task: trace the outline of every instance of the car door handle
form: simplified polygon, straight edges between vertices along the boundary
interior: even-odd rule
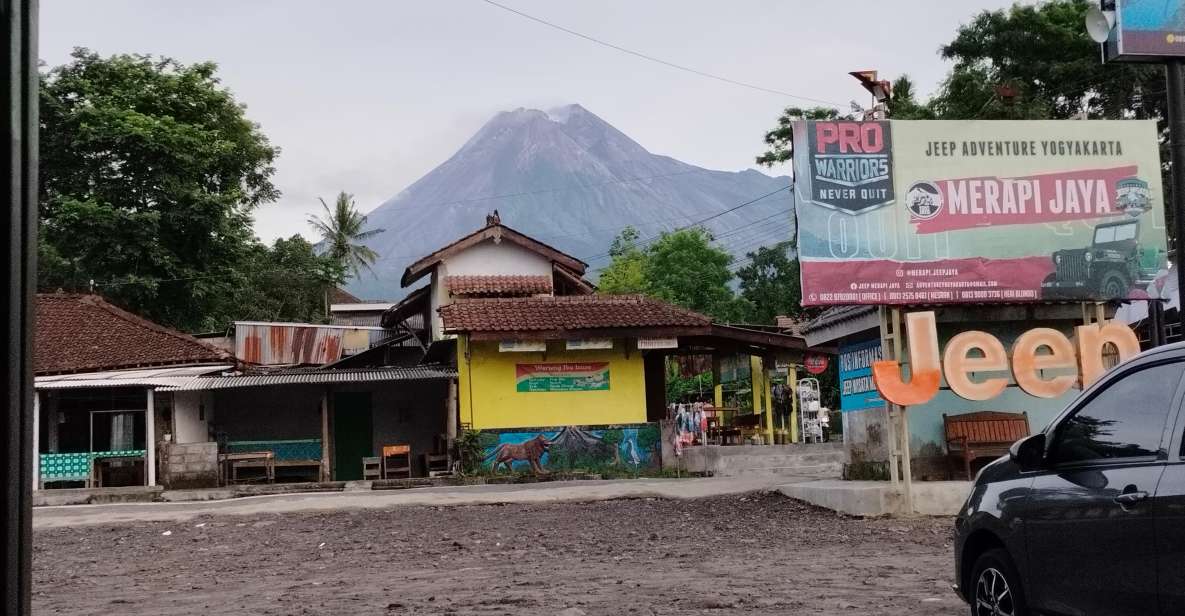
[[[1118,494],[1113,500],[1120,505],[1132,505],[1144,500],[1149,496],[1147,492],[1143,491],[1135,491]]]

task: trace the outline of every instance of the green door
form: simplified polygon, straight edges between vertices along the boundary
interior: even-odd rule
[[[369,393],[351,393],[334,393],[334,446],[335,480],[344,481],[362,479],[362,458],[373,456],[373,433],[371,399]]]

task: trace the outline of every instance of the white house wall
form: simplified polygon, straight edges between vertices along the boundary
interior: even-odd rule
[[[208,423],[213,411],[213,403],[211,395],[206,392],[175,392],[173,404],[174,432],[173,441],[181,444],[205,442],[210,440],[208,428]],[[204,405],[204,418],[201,412],[201,405]]]
[[[442,322],[437,309],[452,302],[445,282],[448,276],[467,275],[480,275],[484,276],[503,275],[552,276],[553,265],[550,260],[536,253],[506,241],[497,244],[490,239],[467,249],[440,262],[435,269],[432,278],[431,304],[432,324],[432,338],[436,340],[442,338]]]

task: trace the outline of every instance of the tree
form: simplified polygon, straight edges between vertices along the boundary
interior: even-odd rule
[[[892,119],[910,119],[914,120],[929,119],[935,119],[935,113],[931,107],[917,99],[912,80],[906,75],[902,75],[892,83],[891,90],[892,96],[887,105],[888,117]]]
[[[104,59],[85,49],[75,49],[70,62],[42,74],[40,97],[40,190],[41,288],[87,289],[92,287],[128,309],[164,324],[190,330],[210,325],[212,310],[234,292],[231,274],[256,245],[251,229],[253,208],[276,199],[279,193],[270,180],[277,151],[215,76],[216,66],[210,62],[185,65],[170,59],[121,54]]]
[[[770,149],[756,158],[757,164],[769,167],[791,160],[793,153],[793,132],[792,127],[794,122],[806,120],[826,120],[851,119],[850,115],[841,114],[837,109],[826,107],[803,108],[793,107],[787,107],[778,120],[777,127],[765,134],[764,141]]]
[[[298,234],[286,239],[277,239],[271,248],[259,244],[255,245],[236,273],[236,293],[228,298],[227,305],[218,307],[215,314],[224,315],[226,320],[259,320],[264,321],[323,322],[328,316],[325,311],[324,298],[327,290],[341,283],[345,276],[344,266],[329,256],[316,254],[313,245]]]
[[[607,294],[644,294],[653,296],[722,321],[743,321],[750,310],[746,301],[735,296],[729,285],[734,275],[729,268],[732,256],[711,244],[711,235],[702,228],[690,228],[664,233],[643,249],[638,246],[638,232],[628,226],[615,238],[609,252],[613,260],[603,271],[598,282],[598,291]]]
[[[1007,9],[980,12],[971,22],[960,27],[952,41],[941,49],[941,56],[955,62],[951,73],[935,98],[934,109],[944,119],[1044,118],[1065,119],[1080,117],[1119,119],[1127,117],[1160,118],[1164,113],[1164,72],[1159,66],[1100,61],[1099,46],[1089,38],[1083,25],[1086,12],[1093,3],[1086,0],[1052,0],[1033,5],[1015,4]]]
[[[791,256],[794,242],[786,241],[771,247],[761,247],[756,251],[747,254],[748,264],[736,271],[740,284],[740,294],[752,307],[747,321],[758,324],[775,324],[777,315],[802,316],[806,313],[801,304],[801,294],[798,259]]]
[[[309,223],[320,235],[325,247],[325,254],[339,262],[350,275],[357,277],[363,268],[369,270],[377,258],[377,254],[362,242],[386,230],[376,229],[365,230],[367,218],[356,209],[352,195],[343,192],[339,193],[332,209],[323,199],[319,199],[325,211],[325,217],[309,216]]]
[[[601,273],[598,283],[598,290],[607,294],[635,294],[648,292],[644,270],[646,256],[637,244],[639,235],[635,228],[628,226],[614,240],[609,251],[611,262]]]
[[[718,320],[729,321],[743,320],[746,309],[744,302],[736,298],[729,285],[733,275],[729,268],[732,258],[727,252],[711,245],[711,235],[704,229],[696,227],[663,234],[647,248],[643,269],[648,290],[651,294],[680,306],[708,315]]]

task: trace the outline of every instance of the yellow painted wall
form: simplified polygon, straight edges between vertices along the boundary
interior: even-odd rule
[[[643,360],[639,352],[632,349],[627,359],[625,353],[625,341],[617,339],[613,350],[566,351],[564,341],[549,341],[547,353],[499,353],[497,342],[470,342],[462,335],[458,342],[458,356],[461,420],[473,429],[517,428],[576,425],[636,424],[646,422],[646,407]],[[609,362],[609,389],[605,391],[551,392],[516,392],[516,363]]]

